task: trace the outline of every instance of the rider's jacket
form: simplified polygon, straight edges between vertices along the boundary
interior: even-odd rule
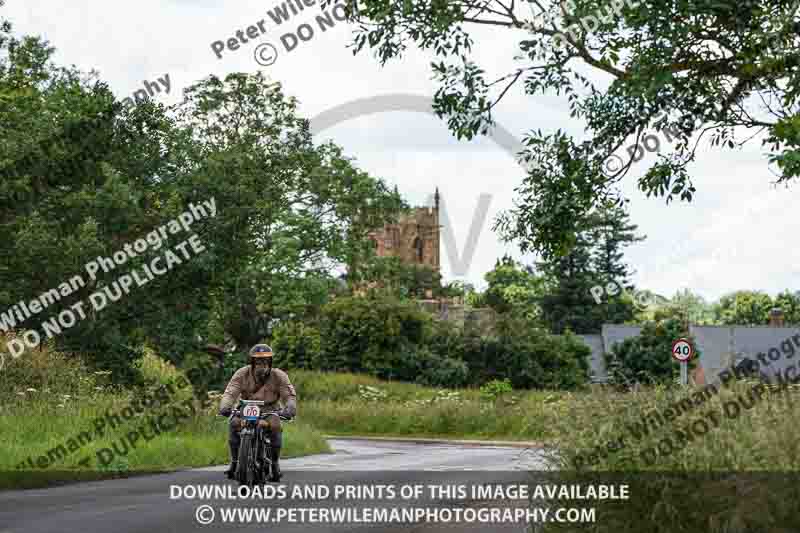
[[[257,381],[250,366],[245,366],[235,372],[225,390],[220,405],[220,409],[231,408],[235,407],[240,397],[244,400],[260,400],[265,402],[265,409],[274,410],[283,407],[290,408],[293,412],[296,408],[296,395],[294,386],[292,385],[286,372],[273,367],[265,383],[261,385]]]

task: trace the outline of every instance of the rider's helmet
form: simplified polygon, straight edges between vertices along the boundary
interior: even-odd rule
[[[272,349],[269,345],[263,344],[255,344],[251,349],[249,353],[251,361],[254,359],[263,358],[268,358],[271,363],[273,357],[273,353]]]
[[[258,374],[260,373],[256,371],[255,364],[256,360],[261,359],[266,359],[268,367],[259,377],[268,377],[271,371],[273,362],[273,352],[271,346],[264,344],[257,344],[252,347],[249,353],[251,367]]]

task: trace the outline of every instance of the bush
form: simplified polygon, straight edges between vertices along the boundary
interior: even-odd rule
[[[441,357],[449,357],[458,359],[462,359],[467,347],[468,337],[464,335],[463,331],[451,322],[445,321],[435,321],[429,331],[429,335],[426,342],[431,351]]]
[[[467,385],[469,378],[469,370],[467,364],[463,361],[459,359],[451,357],[441,357],[436,355],[426,348],[423,348],[421,354],[417,354],[417,358],[423,362],[423,367],[419,373],[416,382],[420,384],[435,387],[461,387]]]
[[[362,359],[362,371],[379,378],[383,379],[407,381],[413,382],[419,374],[423,366],[420,356],[424,357],[423,349],[402,340],[388,352],[378,347],[370,347]]]
[[[44,343],[41,348],[26,350],[19,358],[13,358],[7,350],[7,344],[14,335],[0,333],[0,361],[3,365],[0,369],[0,407],[25,397],[28,389],[33,389],[39,393],[46,393],[54,397],[65,394],[75,397],[88,397],[97,394],[97,390],[108,386],[111,380],[110,372],[93,372],[83,359],[55,350],[51,344]]]
[[[538,388],[562,389],[579,387],[588,380],[588,357],[591,350],[572,335],[555,336],[537,328],[527,319],[508,315],[497,322],[497,334],[488,338],[472,335],[448,322],[436,321],[414,303],[385,296],[368,298],[355,297],[339,298],[322,307],[319,325],[299,322],[286,322],[275,329],[273,343],[279,366],[291,369],[364,373],[378,378],[404,381],[439,387],[459,387],[483,384],[495,379],[507,379],[515,389]]]
[[[379,377],[413,380],[421,365],[413,355],[417,353],[416,347],[423,345],[433,317],[418,308],[414,302],[397,300],[391,297],[371,298],[350,297],[337,299],[323,307],[321,333],[323,338],[321,363],[319,369],[370,373]]]
[[[498,320],[495,335],[488,337],[471,336],[447,324],[437,324],[430,339],[431,350],[441,357],[448,357],[461,360],[466,364],[468,371],[468,384],[481,385],[491,381],[508,379],[514,388],[520,389],[533,388],[576,388],[588,380],[588,358],[591,350],[572,334],[557,336],[537,328],[529,321],[519,317],[505,316]]]
[[[503,320],[500,325],[498,337],[494,340],[492,348],[496,351],[497,367],[503,370],[497,377],[508,377],[515,389],[532,388],[563,389],[573,389],[588,382],[588,359],[591,349],[569,332],[563,335],[553,335],[543,330],[525,326],[524,322],[517,319]]]
[[[666,384],[673,383],[679,375],[679,365],[671,356],[671,349],[673,342],[679,338],[689,336],[678,319],[670,319],[659,322],[647,322],[638,336],[626,339],[612,347],[611,353],[605,355],[610,383],[620,386],[630,386],[636,383],[653,384]]]
[[[275,353],[275,365],[283,369],[312,369],[321,367],[323,363],[320,359],[322,354],[322,337],[318,328],[313,324],[296,321],[283,321],[274,328],[271,345]]]
[[[145,347],[142,359],[138,360],[135,365],[137,369],[141,372],[145,386],[151,388],[157,388],[158,386],[177,383],[181,376],[181,372],[171,363],[161,358],[150,347]]]
[[[224,389],[232,373],[226,373],[220,366],[220,360],[215,356],[211,356],[204,351],[193,351],[184,355],[184,360],[181,369],[192,385],[198,397],[202,398],[211,390],[217,390]]]
[[[513,392],[513,387],[508,379],[501,380],[493,380],[487,383],[480,388],[480,392],[482,400],[493,402],[504,394]]]

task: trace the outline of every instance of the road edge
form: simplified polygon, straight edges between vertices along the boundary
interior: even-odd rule
[[[487,440],[472,440],[450,439],[428,438],[404,437],[361,436],[324,434],[324,438],[331,440],[357,440],[383,442],[398,442],[428,444],[448,444],[464,446],[493,446],[523,448],[537,448],[542,449],[547,447],[543,442],[526,441],[509,441]]]

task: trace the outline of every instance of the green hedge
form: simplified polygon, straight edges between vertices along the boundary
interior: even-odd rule
[[[545,388],[550,389],[571,389],[585,384],[588,379],[590,349],[574,335],[553,335],[543,330],[535,328],[522,319],[507,317],[498,321],[496,334],[489,337],[465,339],[463,358],[470,367],[472,384],[481,385],[490,381],[508,379],[515,389]]]
[[[589,348],[572,335],[556,336],[534,327],[523,319],[507,317],[499,320],[495,334],[488,337],[478,337],[465,332],[450,323],[437,321],[414,302],[385,296],[337,298],[323,307],[318,319],[313,322],[292,321],[281,324],[273,330],[272,345],[276,352],[277,364],[280,368],[362,373],[380,378],[412,382],[430,386],[447,387],[479,386],[492,380],[508,379],[515,388],[574,388],[587,382]]]

